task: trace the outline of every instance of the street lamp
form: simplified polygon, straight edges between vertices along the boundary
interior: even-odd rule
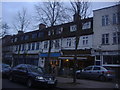
[[[98,50],[100,58],[100,64],[101,66],[103,62],[102,59],[102,49],[100,44],[98,47]]]
[[[27,62],[27,54],[28,50],[25,49],[24,54],[24,64],[28,63]]]

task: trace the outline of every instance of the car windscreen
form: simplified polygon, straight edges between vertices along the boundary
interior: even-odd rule
[[[40,67],[34,66],[28,66],[28,70],[32,72],[39,73],[43,73],[43,71]]]
[[[6,64],[2,64],[2,68],[9,68],[10,66]]]

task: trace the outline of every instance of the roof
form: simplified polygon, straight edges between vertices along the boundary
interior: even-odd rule
[[[118,5],[114,5],[107,7],[101,8],[101,9],[93,10],[93,12],[96,11],[103,10],[103,9],[107,9],[115,7],[120,6],[120,4]]]

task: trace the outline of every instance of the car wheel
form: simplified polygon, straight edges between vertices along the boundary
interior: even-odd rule
[[[32,87],[32,83],[33,84],[31,79],[28,79],[27,82],[27,87]]]
[[[106,80],[105,76],[101,76],[99,77],[100,81],[106,81]]]
[[[11,76],[10,74],[9,79],[10,81],[14,81],[12,74]]]
[[[76,73],[76,78],[79,79],[80,78],[78,73],[77,75]]]

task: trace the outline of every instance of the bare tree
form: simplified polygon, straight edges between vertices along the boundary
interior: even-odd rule
[[[90,6],[90,2],[82,0],[75,0],[70,2],[71,6],[69,9],[71,12],[71,13],[75,14],[78,13],[81,17],[81,19],[87,18],[88,17],[90,13],[88,13],[88,10]]]
[[[67,21],[65,20],[69,18],[68,15],[66,15],[63,5],[63,3],[61,2],[57,2],[54,0],[52,1],[48,0],[48,2],[39,3],[38,5],[35,5],[35,8],[37,12],[38,17],[37,18],[38,20],[50,27],[51,27],[50,33],[52,37],[53,34],[53,26],[64,22]],[[47,59],[45,61],[45,70],[49,73],[51,72],[49,71],[51,67],[50,66],[50,56],[51,50],[52,46],[51,48],[52,41],[53,40],[49,39],[49,46]]]
[[[46,25],[51,27],[52,26],[57,25],[55,24],[60,24],[66,22],[68,19],[69,21],[70,16],[69,18],[69,14],[68,16],[65,11],[66,8],[64,7],[62,2],[57,2],[54,0],[52,1],[48,0],[48,2],[39,3],[36,5],[35,6],[36,11],[37,15],[36,19],[38,20],[36,21],[39,21],[45,24]]]
[[[87,11],[89,7],[89,3],[84,1],[85,0],[74,0],[74,2],[70,2],[72,7],[71,9],[73,12],[75,16],[74,19],[75,24],[76,22],[77,28],[75,40],[75,49],[74,62],[73,76],[73,82],[76,83],[76,73],[77,59],[77,50],[79,42],[80,35],[79,37],[78,33],[81,33],[82,28],[82,24],[81,19],[83,19],[87,17]]]
[[[23,8],[22,10],[17,12],[15,19],[15,23],[14,21],[13,26],[15,29],[15,30],[20,31],[26,31],[26,30],[30,25],[31,18],[30,20],[30,15],[28,15],[27,10],[28,9]]]
[[[9,25],[5,22],[3,22],[3,24],[2,22],[0,26],[1,28],[2,29],[0,33],[0,37],[2,37],[8,34],[8,31],[6,30],[10,29]]]

